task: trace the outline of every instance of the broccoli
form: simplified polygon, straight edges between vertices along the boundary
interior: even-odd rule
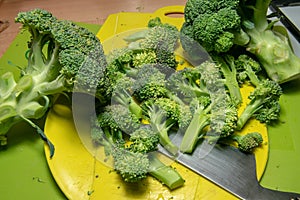
[[[137,130],[131,134],[129,140],[130,142],[129,149],[134,152],[145,153],[148,155],[149,161],[149,174],[154,177],[172,190],[182,186],[184,184],[184,180],[176,170],[170,166],[165,165],[164,163],[160,161],[156,152],[159,141],[159,136],[152,128],[148,126],[144,126]]]
[[[179,40],[179,32],[175,26],[169,24],[165,24],[160,21],[160,18],[155,18],[148,21],[148,29],[141,31],[135,33],[123,39],[128,42],[128,48],[137,51],[137,50],[154,52],[156,56],[156,63],[168,66],[172,68],[176,69],[178,63],[176,60],[174,52],[175,49]]]
[[[138,118],[142,118],[142,110],[139,104],[135,98],[133,97],[135,80],[129,76],[123,75],[122,77],[118,79],[114,87],[114,89],[112,95],[112,103],[118,103],[126,107]]]
[[[169,136],[170,130],[173,127],[178,123],[180,117],[186,117],[180,115],[180,110],[178,104],[174,101],[168,98],[158,98],[154,99],[151,99],[143,103],[143,108],[146,118],[149,122],[152,129],[156,131],[159,135],[160,139],[160,144],[167,150],[172,154],[174,155],[178,153],[178,148],[171,140]]]
[[[238,79],[239,72],[237,72],[237,67],[236,65],[234,56],[227,54],[219,54],[215,55],[212,55],[212,58],[216,63],[219,68],[222,75],[224,85],[227,87],[229,94],[231,98],[236,105],[239,105],[242,101],[242,97],[239,84]]]
[[[113,117],[119,114],[111,111],[120,111],[120,113],[124,113],[128,112],[127,107],[120,105],[110,105],[108,110],[106,109],[99,113],[96,119],[92,119],[91,137],[95,143],[103,146],[106,155],[112,157],[114,165],[113,166],[116,171],[122,178],[126,182],[137,182],[146,178],[148,174],[154,177],[165,185],[171,189],[176,189],[184,184],[184,180],[176,170],[171,167],[166,165],[160,161],[155,152],[157,149],[159,141],[159,135],[148,126],[142,125],[130,132],[123,131],[122,128],[128,126],[128,121],[133,119],[132,123],[136,124],[134,118],[127,118],[127,120],[120,120]],[[113,107],[117,107],[117,109],[110,109]],[[127,117],[124,114],[123,118]],[[124,138],[129,138],[128,141]],[[122,108],[125,111],[121,111]]]
[[[275,120],[279,118],[280,110],[279,99],[282,94],[282,89],[280,85],[276,82],[268,79],[263,79],[260,83],[248,97],[250,101],[242,112],[238,118],[237,126],[237,130],[241,130],[249,119],[253,117],[257,119],[263,123],[267,123],[268,124]]]
[[[259,62],[258,62],[248,55],[244,54],[242,54],[238,56],[238,57],[235,61],[236,69],[238,74],[237,77],[238,82],[241,84],[248,82],[255,87],[260,84],[261,79],[266,77],[265,76],[260,74],[262,74],[262,69]]]
[[[40,9],[36,9],[26,12],[20,12],[16,17],[15,21],[22,24],[22,28],[28,31],[31,35],[28,45],[29,50],[27,67],[20,69],[20,74],[16,77],[10,72],[3,74],[1,78],[0,85],[1,96],[0,97],[0,113],[1,145],[7,144],[5,135],[12,126],[20,121],[25,120],[36,129],[43,139],[47,141],[50,146],[51,156],[54,154],[54,147],[51,142],[47,139],[42,130],[30,120],[41,118],[52,104],[56,95],[74,91],[82,91],[94,95],[101,101],[107,101],[107,97],[104,89],[108,81],[105,77],[104,73],[106,66],[106,59],[99,39],[92,33],[86,29],[68,21],[56,19],[52,14],[47,11]]]
[[[112,117],[103,115],[96,118],[97,119],[92,118],[91,136],[92,140],[95,144],[102,145],[104,148],[105,153],[107,157],[112,156],[114,163],[114,168],[121,176],[126,182],[136,182],[143,179],[147,177],[147,174],[149,170],[149,160],[146,154],[130,151],[125,147],[125,141],[122,132],[119,128],[119,123],[118,125]]]
[[[111,104],[113,105],[108,105],[104,107],[102,111],[98,114],[98,122],[99,126],[104,130],[105,133],[106,130],[113,135],[119,135],[123,132],[128,133],[128,134],[134,131],[140,127],[140,119],[128,109],[129,108],[120,104]]]
[[[191,121],[185,132],[182,140],[180,146],[180,151],[186,153],[192,153],[198,141],[205,138],[207,133],[209,133],[209,137],[226,137],[234,132],[236,126],[237,116],[237,108],[227,93],[219,72],[219,69],[216,64],[210,61],[207,61],[198,66],[197,66],[195,70],[199,70],[201,72],[201,76],[199,76],[198,82],[202,84],[206,88],[208,92],[205,94],[196,96],[190,101],[189,105],[193,114]]]
[[[166,74],[165,74],[160,70],[164,67],[156,64],[148,64],[139,69],[136,76],[134,77],[135,81],[133,87],[133,96],[140,102],[142,102],[152,98],[155,98],[166,97],[169,92],[166,87]]]
[[[256,132],[252,132],[244,135],[233,134],[228,138],[237,142],[238,148],[238,149],[242,151],[242,152],[251,153],[254,149],[255,148],[259,146],[263,143],[263,139],[260,133]]]
[[[188,0],[185,7],[185,22],[181,29],[181,33],[185,33],[190,36],[209,52],[224,53],[234,51],[235,47],[240,47],[254,55],[261,64],[270,79],[279,83],[283,83],[298,78],[300,74],[300,58],[295,55],[291,48],[287,37],[273,29],[276,21],[272,21],[268,18],[267,13],[271,0],[264,1],[258,0],[251,1],[249,0],[212,0]]]

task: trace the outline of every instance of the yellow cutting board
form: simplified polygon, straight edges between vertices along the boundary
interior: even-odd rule
[[[76,124],[73,119],[72,110],[68,104],[57,103],[49,113],[45,125],[45,132],[49,139],[54,143],[56,150],[53,158],[49,159],[49,149],[45,145],[45,151],[49,167],[58,185],[68,198],[81,200],[90,199],[132,200],[137,199],[165,200],[169,199],[176,200],[189,200],[194,199],[198,200],[209,199],[238,199],[229,193],[185,167],[175,162],[171,162],[171,165],[176,168],[186,181],[183,187],[171,191],[153,178],[149,177],[138,184],[132,184],[124,183],[116,173],[111,168],[95,158],[85,147],[77,132]],[[162,8],[153,13],[119,13],[110,15],[100,30],[97,35],[103,43],[108,39],[117,34],[134,29],[146,27],[148,20],[157,16],[161,18],[162,22],[166,22],[180,27],[183,22],[183,18],[177,16],[183,13],[184,6],[172,6]],[[253,120],[244,128],[244,132],[255,131],[262,133],[264,140],[264,144],[255,151],[257,166],[257,177],[260,179],[264,171],[268,157],[268,139],[266,127],[258,122]],[[242,94],[244,98],[244,104],[247,103],[247,96],[252,89],[246,86],[242,90]],[[82,119],[85,120],[84,106],[83,102],[83,108]],[[175,13],[177,17],[171,17],[171,15]]]

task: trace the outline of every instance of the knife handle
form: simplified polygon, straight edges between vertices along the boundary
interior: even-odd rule
[[[257,184],[257,186],[253,188],[252,187],[252,191],[248,198],[245,199],[249,200],[300,200],[300,194],[290,192],[286,192],[274,190],[262,187],[261,185]]]

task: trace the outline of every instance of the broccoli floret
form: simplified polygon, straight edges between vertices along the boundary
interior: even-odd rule
[[[185,25],[181,29],[188,29],[180,32],[186,33],[199,43],[209,52],[228,52],[234,50],[234,47],[240,47],[254,55],[261,64],[270,79],[279,83],[283,83],[300,77],[300,58],[295,55],[288,41],[288,37],[278,32],[273,28],[276,21],[271,21],[267,16],[268,10],[271,0],[264,1],[258,0],[253,1],[247,0],[214,1],[208,0],[188,0],[185,9]]]
[[[104,146],[105,155],[113,157],[113,166],[116,171],[122,178],[125,182],[137,182],[146,178],[148,174],[154,177],[172,190],[183,185],[184,184],[184,180],[176,170],[171,167],[166,165],[160,161],[155,152],[157,149],[159,141],[159,135],[148,126],[142,125],[138,128],[128,133],[121,130],[120,127],[127,126],[127,123],[123,121],[119,121],[113,117],[110,109],[109,113],[105,110],[97,116],[97,118],[92,120],[91,136],[93,141],[97,144]],[[123,109],[127,110],[125,106],[120,105]],[[129,136],[128,142],[123,138],[128,138]],[[118,113],[114,114],[118,116]]]
[[[166,96],[168,92],[166,86],[166,74],[162,73],[160,70],[160,66],[155,64],[148,64],[150,65],[145,65],[140,69],[135,77],[135,82],[133,88],[134,93],[133,95],[140,103],[149,99],[156,98],[164,97]]]
[[[114,86],[114,90],[112,94],[112,103],[117,103],[121,104],[129,109],[136,117],[140,119],[142,116],[142,110],[139,104],[135,98],[133,97],[135,80],[133,78],[124,75],[124,76],[118,79],[116,85]]]
[[[128,42],[128,47],[133,50],[148,51],[154,52],[156,55],[156,63],[168,66],[172,68],[176,69],[178,63],[175,57],[174,51],[177,45],[179,38],[179,32],[175,26],[168,24],[162,24],[159,18],[155,18],[151,20],[150,19],[148,29],[135,33],[123,39]]]
[[[178,153],[178,147],[173,143],[169,137],[170,129],[176,125],[174,124],[178,123],[178,122],[180,115],[180,110],[178,104],[174,101],[168,98],[159,98],[155,99],[151,99],[146,102],[144,102],[143,106],[146,118],[149,122],[152,129],[156,131],[159,135],[160,139],[160,144],[167,150],[172,154],[174,155]]]
[[[129,147],[132,151],[144,153],[148,153],[154,151],[156,151],[159,143],[159,137],[158,133],[154,131],[150,128],[146,126],[145,126],[136,130],[130,134],[130,138],[129,139],[130,143],[130,147]]]
[[[154,131],[151,127],[146,126],[142,127],[131,134],[129,141],[131,142],[129,148],[131,151],[140,153],[147,154],[149,161],[149,169],[148,173],[155,178],[172,190],[182,186],[184,184],[184,180],[178,172],[173,167],[167,165],[160,161],[156,152],[159,141],[159,137],[158,133]]]
[[[201,78],[201,72],[197,69],[199,68],[185,68],[172,74],[171,74],[167,81],[167,85],[169,89],[177,93],[175,94],[186,102],[189,102],[192,98],[202,96],[207,96],[209,95],[209,91],[201,81],[200,76]]]
[[[247,153],[251,153],[255,148],[259,146],[263,143],[263,139],[261,134],[257,132],[252,132],[244,135],[232,134],[234,135],[230,136],[231,139],[237,142],[238,146],[238,149],[242,151]]]
[[[14,78],[13,73],[9,72],[1,76],[0,92],[1,90],[1,104],[0,108],[1,116],[0,122],[1,136],[5,136],[7,132],[12,126],[20,121],[24,120],[34,127],[49,144],[52,156],[54,152],[54,147],[46,137],[41,129],[30,120],[33,119],[38,119],[44,116],[49,107],[53,102],[53,98],[58,94],[76,91],[82,91],[94,95],[102,102],[106,102],[107,98],[104,87],[108,81],[105,77],[104,73],[106,66],[106,59],[100,42],[94,33],[69,21],[59,20],[46,10],[39,9],[35,9],[27,12],[20,12],[16,17],[15,21],[22,24],[22,28],[30,33],[30,39],[28,43],[28,62],[26,66],[20,69],[20,74]],[[1,137],[1,144],[6,144],[6,137]]]
[[[115,127],[119,127],[111,117],[103,116],[99,116],[95,119],[92,119],[91,135],[93,142],[104,147],[105,154],[109,159],[110,155],[113,159],[114,167],[115,171],[120,174],[124,181],[129,182],[136,182],[146,178],[149,171],[149,161],[148,156],[144,154],[139,152],[134,152],[126,149],[124,137],[120,131],[116,132],[114,129]]]
[[[204,95],[193,98],[190,102],[190,107],[193,114],[192,119],[184,134],[183,138],[180,145],[180,151],[187,153],[192,153],[200,139],[204,139],[209,132],[209,137],[213,137],[218,139],[220,137],[225,137],[233,133],[236,126],[237,116],[237,107],[234,105],[226,92],[225,87],[222,83],[218,68],[216,64],[212,62],[208,61],[196,67],[201,71],[200,83],[204,84],[202,86],[207,88],[208,93]]]
[[[185,11],[185,21],[187,25],[182,27],[182,29],[192,26],[191,30],[193,39],[197,41],[209,52],[213,51],[218,52],[226,52],[236,43],[247,44],[250,38],[245,34],[241,28],[241,18],[238,13],[237,10],[239,4],[239,0],[222,1],[198,0],[190,0],[186,2]]]
[[[238,119],[237,125],[237,129],[240,130],[244,127],[245,123],[251,118],[253,117],[258,119],[259,120],[263,123],[269,123],[275,119],[279,119],[280,110],[279,99],[282,94],[282,89],[280,85],[276,82],[268,79],[263,79],[260,83],[249,96],[250,101],[240,115]]]
[[[99,113],[98,118],[98,122],[99,126],[103,128],[105,130],[107,130],[114,135],[119,135],[123,132],[128,133],[128,134],[136,130],[140,127],[140,119],[134,114],[126,107],[120,104],[111,104],[113,105],[108,105],[104,107],[102,112]]]
[[[262,71],[262,69],[259,63],[255,60],[249,56],[245,54],[242,54],[238,56],[238,57],[235,61],[236,68],[237,72],[238,73],[237,78],[240,84],[242,84],[248,82],[254,86],[255,86],[259,85],[260,81],[260,74]]]

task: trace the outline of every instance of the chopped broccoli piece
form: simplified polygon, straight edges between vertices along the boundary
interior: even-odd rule
[[[238,56],[239,57],[235,60],[236,68],[236,69],[238,73],[237,78],[240,84],[242,84],[246,82],[250,82],[253,86],[255,86],[259,85],[260,81],[260,74],[262,71],[262,69],[259,62],[258,62],[249,56],[245,54],[242,54]]]
[[[199,95],[193,98],[192,99],[189,104],[193,115],[190,123],[185,132],[182,140],[180,146],[180,151],[187,153],[192,153],[200,139],[204,139],[206,136],[209,137],[219,138],[220,137],[226,137],[234,132],[236,126],[237,116],[237,108],[236,106],[226,92],[225,87],[221,78],[220,74],[219,69],[216,64],[210,61],[208,61],[196,67],[194,70],[199,70],[201,74],[198,79],[199,83],[203,84],[202,87],[205,87],[208,92],[203,95]]]
[[[91,136],[93,141],[97,144],[104,146],[105,155],[113,157],[114,168],[124,181],[129,182],[137,182],[146,178],[148,174],[154,177],[171,189],[174,189],[183,185],[184,184],[184,180],[176,170],[171,167],[166,165],[160,161],[154,153],[157,149],[159,141],[159,134],[148,126],[142,125],[130,132],[126,132],[121,128],[129,126],[128,120],[119,120],[123,117],[114,118],[124,112],[115,113],[123,108],[126,112],[128,111],[127,107],[120,105],[109,105],[109,108],[104,110],[98,114],[97,118],[92,120]],[[131,119],[131,117],[127,117],[123,115],[124,118]],[[128,145],[124,138],[128,138]],[[111,107],[116,108],[117,110]],[[134,125],[135,121],[133,121]]]
[[[232,139],[237,142],[238,146],[238,148],[242,151],[247,153],[251,153],[255,148],[259,146],[263,143],[263,139],[260,133],[256,132],[252,132],[244,135],[239,135],[235,134],[231,136]]]
[[[280,112],[279,99],[282,94],[282,89],[280,85],[276,82],[268,79],[263,79],[260,83],[249,96],[250,101],[242,112],[238,119],[237,126],[237,130],[241,130],[244,126],[245,124],[250,118],[255,117],[263,123],[269,123],[274,120],[278,119]]]

